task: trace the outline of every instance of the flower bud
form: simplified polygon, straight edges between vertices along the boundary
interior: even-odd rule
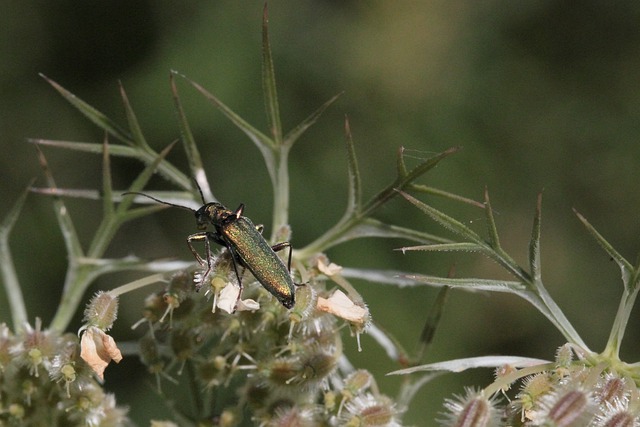
[[[84,321],[87,326],[94,326],[104,331],[109,330],[112,326],[117,317],[118,305],[118,298],[112,295],[108,292],[101,292],[96,293],[88,304],[84,312]]]

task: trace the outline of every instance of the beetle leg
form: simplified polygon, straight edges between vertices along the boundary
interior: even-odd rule
[[[208,232],[199,232],[188,236],[187,241],[189,248],[194,256],[196,260],[200,265],[204,267],[207,263],[200,255],[191,242],[196,241],[205,241],[205,248],[209,247],[208,236]],[[209,258],[210,246],[208,251],[207,249],[207,258]]]
[[[288,263],[287,267],[290,273],[291,268],[292,256],[292,247],[289,241],[285,242],[281,242],[274,245],[270,248],[275,252],[277,252],[287,247],[289,248]]]
[[[287,266],[289,273],[291,272],[292,254],[292,245],[288,242],[281,242],[276,244],[271,247],[274,252],[277,252],[287,247],[289,248],[288,264]],[[307,283],[298,284],[300,283],[294,283],[295,286],[303,286]]]
[[[235,312],[242,295],[243,287],[241,276],[239,273],[238,266],[239,260],[240,260],[235,251],[231,246],[226,246],[231,256],[232,263],[236,276],[238,283],[239,290],[238,295],[236,301],[234,305],[233,312]]]
[[[188,236],[187,242],[190,249],[197,261],[201,266],[206,268],[199,281],[196,285],[196,291],[198,291],[208,280],[213,268],[213,255],[211,249],[210,240],[217,241],[215,234],[208,232],[200,232]],[[203,259],[195,248],[192,243],[194,241],[204,241],[206,259]]]

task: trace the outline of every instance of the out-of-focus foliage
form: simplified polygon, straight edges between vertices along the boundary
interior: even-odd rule
[[[583,232],[569,209],[575,205],[625,255],[632,258],[640,235],[638,182],[640,91],[640,5],[632,1],[614,3],[533,1],[521,2],[379,2],[277,1],[270,3],[270,28],[284,127],[292,126],[337,92],[345,93],[291,153],[293,245],[303,246],[340,216],[346,197],[342,122],[348,113],[368,195],[393,177],[393,155],[401,144],[420,160],[455,144],[465,149],[432,176],[440,187],[479,199],[486,184],[491,190],[504,245],[513,254],[526,245],[537,190],[545,189],[545,217],[542,239],[545,283],[575,326],[603,324],[584,337],[596,348],[604,345],[617,301],[617,270]],[[264,121],[260,81],[260,2],[219,1],[179,3],[104,1],[83,3],[67,1],[32,4],[9,1],[0,17],[0,183],[1,200],[14,200],[40,169],[26,137],[102,141],[103,137],[36,75],[41,71],[112,117],[122,114],[115,81],[123,82],[150,144],[159,149],[178,137],[168,83],[169,69],[175,69],[215,92],[218,97],[252,123]],[[428,358],[433,361],[462,356],[472,347],[475,354],[507,353],[550,358],[546,352],[562,343],[561,336],[547,336],[547,322],[513,297],[453,293]],[[269,223],[270,200],[268,176],[248,141],[194,91],[180,91],[217,195],[230,206],[244,202],[255,221]],[[30,194],[25,211],[13,234],[14,258],[24,283],[51,283],[50,289],[25,289],[29,305],[46,318],[53,310],[66,266],[49,199]],[[375,319],[407,343],[416,339],[436,291],[361,287]],[[138,244],[121,246],[113,256],[189,257],[183,238],[194,229],[190,218],[173,212],[130,226],[126,231],[137,236]],[[339,250],[356,265],[445,273],[457,257],[426,257],[390,251],[406,242],[372,247],[362,240]],[[67,186],[97,188],[100,162],[48,150],[52,170]],[[415,422],[438,411],[443,398],[474,377],[436,381],[422,392],[427,404],[412,409],[404,421]],[[153,394],[143,378],[131,380],[139,365],[126,358],[106,387],[143,398]],[[380,214],[433,228],[419,213],[397,200]],[[138,164],[114,162],[114,181],[123,185],[137,170]],[[362,360],[381,373],[398,368],[377,361],[365,336]],[[85,217],[87,228],[97,220],[86,204],[68,203],[76,222]],[[476,264],[457,264],[458,270],[480,276],[496,268],[479,258]],[[483,221],[482,215],[473,210],[455,214],[473,224]],[[121,326],[139,319],[139,312],[123,313]],[[132,404],[131,415],[150,410],[142,404]],[[583,284],[599,282],[613,285],[587,289]],[[6,313],[6,297],[0,294],[0,313]],[[638,348],[622,348],[622,353],[638,354]]]

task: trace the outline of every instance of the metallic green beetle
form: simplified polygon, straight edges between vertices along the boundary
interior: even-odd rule
[[[243,203],[234,211],[229,210],[221,204],[216,202],[204,203],[197,211],[187,207],[163,201],[143,193],[129,192],[124,194],[134,194],[143,196],[166,205],[176,207],[194,212],[198,229],[206,230],[209,225],[213,226],[213,231],[203,231],[188,236],[187,241],[189,248],[200,265],[206,268],[201,278],[198,288],[207,282],[209,276],[212,272],[214,261],[210,245],[211,241],[227,248],[230,254],[240,290],[236,304],[240,299],[243,287],[238,265],[248,268],[260,284],[273,295],[285,307],[289,309],[295,305],[295,285],[290,274],[292,254],[290,242],[281,242],[271,247],[261,233],[262,227],[255,226],[250,219],[242,215],[244,208]],[[286,267],[276,252],[289,247],[288,265]],[[201,256],[193,245],[193,241],[203,241],[205,245],[205,259]]]
[[[230,253],[240,289],[239,299],[243,288],[237,265],[248,268],[261,285],[277,298],[280,303],[287,308],[292,308],[295,303],[295,286],[290,274],[291,256],[291,246],[289,242],[281,242],[271,247],[261,233],[261,227],[256,227],[249,218],[242,215],[244,208],[243,203],[233,212],[219,203],[211,202],[204,205],[195,212],[196,221],[198,229],[205,230],[209,224],[213,226],[214,231],[204,231],[188,236],[187,241],[190,249],[199,263],[206,268],[201,283],[205,283],[208,276],[211,272],[213,261],[211,254],[210,240],[227,248]],[[193,245],[192,241],[205,241],[206,260],[202,258]],[[288,266],[277,256],[276,252],[289,246],[289,255]]]

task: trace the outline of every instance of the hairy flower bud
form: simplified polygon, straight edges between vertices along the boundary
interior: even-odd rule
[[[112,295],[108,292],[101,292],[96,293],[88,304],[84,312],[84,320],[86,325],[94,326],[104,331],[109,330],[112,326],[117,317],[118,305],[118,298]]]

